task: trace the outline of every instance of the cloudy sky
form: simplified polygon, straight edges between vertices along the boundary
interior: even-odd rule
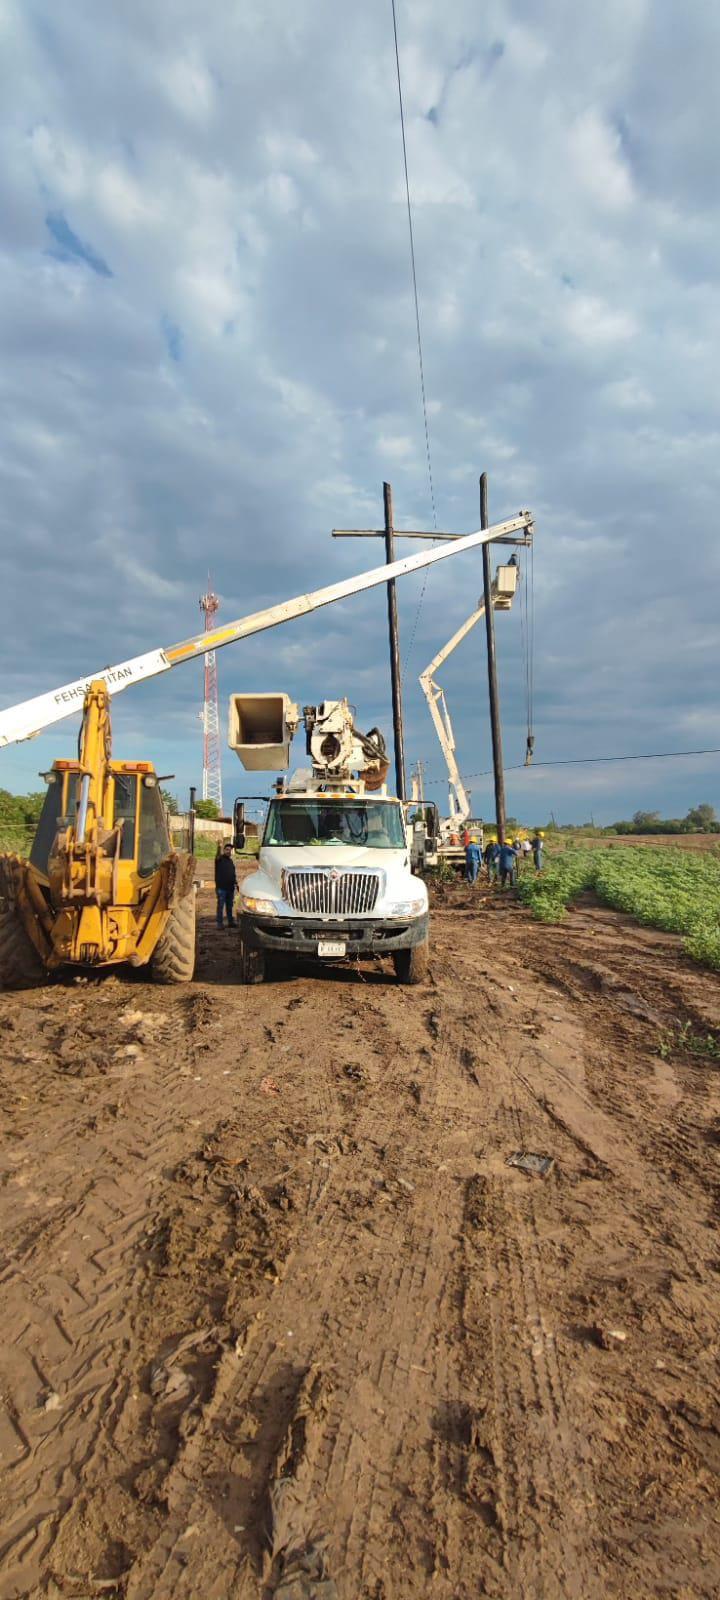
[[[411,292],[390,0],[245,0],[221,6],[193,1],[0,0],[0,50],[4,75],[0,188],[2,696],[6,705],[196,630],[209,570],[227,620],[379,562],[380,543],[332,542],[331,527],[380,524],[383,477],[393,481],[397,527],[432,526]],[[718,199],[720,9],[708,0],[610,0],[579,8],[575,0],[397,0],[438,526],[464,532],[477,527],[477,474],[488,469],[492,520],[530,506],[535,515],[535,727],[537,759],[720,746],[717,693],[720,433],[716,352],[720,317]],[[285,689],[301,701],[350,693],[362,724],[391,726],[382,590],[219,653],[222,710],[231,689]],[[701,799],[720,803],[720,757],[508,774],[509,809],[530,819],[615,818],[643,805],[679,814]],[[401,586],[408,752],[437,781],[444,769],[416,675],[472,607],[481,583],[479,556],[467,554]],[[181,794],[201,779],[200,668],[192,665],[115,701],[115,753],[153,758]],[[443,673],[465,773],[490,766],[482,631],[477,629]],[[523,761],[527,717],[520,608],[497,619],[507,765]],[[67,721],[42,738],[0,753],[0,786],[25,791],[55,755],[70,755],[76,727]],[[254,786],[229,752],[224,762],[225,798]],[[472,782],[475,810],[490,810],[489,781]]]

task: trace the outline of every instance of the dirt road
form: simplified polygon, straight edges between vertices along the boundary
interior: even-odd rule
[[[458,885],[434,911],[431,981],[418,990],[396,988],[388,975],[331,970],[245,991],[234,982],[235,938],[217,933],[204,906],[198,980],[186,993],[113,978],[0,997],[3,1240],[0,1596],[123,1596],[130,1600],[468,1600],[481,1594],[517,1600],[715,1596],[720,1590],[720,1244],[720,1063],[666,1043],[677,1019],[699,1038],[720,1024],[720,980],[691,967],[671,938],[636,929],[612,913],[584,906],[561,930],[536,926],[508,899],[490,904]],[[549,1153],[555,1165],[544,1179],[506,1165],[514,1150]]]

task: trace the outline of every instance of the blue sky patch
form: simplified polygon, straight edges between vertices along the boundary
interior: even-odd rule
[[[111,278],[113,273],[102,257],[97,254],[90,245],[84,242],[75,234],[62,213],[57,212],[46,215],[46,225],[57,247],[50,252],[59,260],[80,260],[99,276]]]

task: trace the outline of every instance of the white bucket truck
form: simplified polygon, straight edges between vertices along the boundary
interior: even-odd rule
[[[389,765],[383,737],[376,729],[364,735],[355,727],[353,710],[346,699],[303,707],[302,715],[285,694],[234,694],[230,697],[229,742],[248,771],[282,771],[288,767],[290,743],[302,719],[309,766],[276,783],[266,818],[257,871],[242,882],[240,896],[241,973],[244,983],[259,982],[290,957],[326,962],[389,956],[399,982],[417,984],[426,976],[428,957],[428,898],[425,883],[411,872],[409,841],[401,801],[387,794],[385,780]],[[242,849],[244,810],[240,800],[235,807],[235,846]]]

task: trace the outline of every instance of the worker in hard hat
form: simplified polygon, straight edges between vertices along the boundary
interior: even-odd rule
[[[508,883],[512,886],[515,882],[517,859],[515,849],[511,843],[506,842],[500,845],[499,854],[499,868],[501,887],[506,887]]]
[[[531,844],[535,868],[537,873],[541,872],[543,868],[544,834],[543,830],[537,830],[533,837]]]
[[[497,882],[499,856],[500,850],[496,840],[491,839],[486,848],[485,853],[485,862],[488,878],[489,883]]]
[[[469,840],[465,848],[466,878],[469,883],[474,884],[477,879],[481,862],[481,854],[478,842],[476,836],[469,836]]]

